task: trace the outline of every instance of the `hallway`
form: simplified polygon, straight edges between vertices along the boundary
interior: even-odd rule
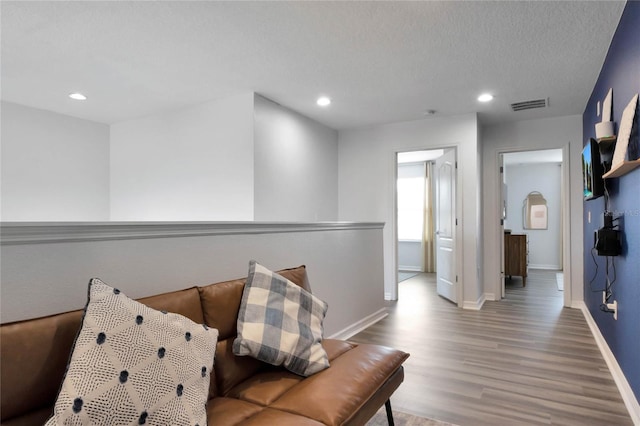
[[[632,425],[631,420],[581,311],[562,307],[562,292],[557,289],[556,271],[530,270],[526,288],[517,278],[508,283],[505,300],[485,302],[481,311],[463,310],[435,294],[435,274],[420,274],[399,284],[399,302],[388,302],[389,316],[353,337],[352,341],[376,343],[396,347],[412,354],[405,364],[405,380],[392,398],[393,407],[400,411],[466,426],[495,425]]]

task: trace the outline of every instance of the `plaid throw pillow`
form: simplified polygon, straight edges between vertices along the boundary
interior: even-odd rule
[[[94,278],[89,282],[89,299],[86,306],[81,329],[77,337],[67,371],[54,408],[54,414],[45,425],[198,425],[203,426],[207,424],[206,405],[218,331],[196,323],[181,315],[155,310],[129,298],[119,291]]]
[[[244,289],[237,323],[238,335],[233,344],[233,354],[240,356],[250,356],[267,363],[277,366],[281,365],[290,371],[303,376],[310,376],[328,367],[329,363],[327,355],[321,344],[323,331],[322,323],[328,307],[326,303],[292,282],[251,260],[249,270],[249,275]]]

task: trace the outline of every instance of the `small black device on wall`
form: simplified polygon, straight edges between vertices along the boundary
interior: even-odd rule
[[[604,221],[604,226],[596,231],[596,236],[595,247],[599,256],[616,256],[620,255],[622,251],[621,236],[621,231],[614,229],[612,213],[605,212]]]

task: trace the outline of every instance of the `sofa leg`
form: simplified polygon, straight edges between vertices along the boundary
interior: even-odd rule
[[[387,416],[388,424],[390,426],[394,426],[394,422],[392,410],[390,400],[387,400],[385,403],[385,407]]]

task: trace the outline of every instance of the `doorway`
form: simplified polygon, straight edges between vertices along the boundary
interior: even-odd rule
[[[419,274],[432,274],[437,281],[437,294],[457,304],[457,266],[455,245],[456,181],[456,149],[436,149],[397,153],[396,170],[396,242],[397,283]]]
[[[505,152],[500,154],[501,186],[501,239],[501,294],[503,299],[509,291],[527,291],[527,277],[545,275],[547,280],[553,279],[554,296],[564,299],[565,226],[564,155],[562,148],[531,151]]]

